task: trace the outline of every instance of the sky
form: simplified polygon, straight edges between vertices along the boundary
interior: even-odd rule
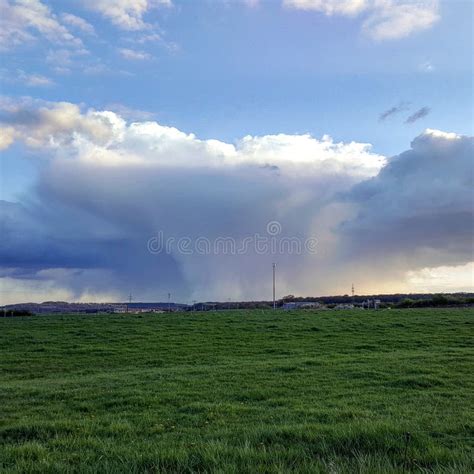
[[[81,301],[124,301],[131,292],[136,301],[166,300],[169,291],[177,301],[271,299],[271,263],[277,263],[277,296],[347,294],[354,282],[356,293],[474,291],[473,223],[473,1],[431,0],[114,0],[0,0],[0,232],[0,303],[54,300]]]

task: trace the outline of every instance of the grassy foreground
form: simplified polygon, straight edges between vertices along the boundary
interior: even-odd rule
[[[0,318],[0,472],[216,472],[228,473],[283,472],[374,473],[397,472],[442,472],[465,473],[474,471],[473,374],[473,309],[412,309],[408,310],[300,312],[244,311],[142,315],[77,315]]]

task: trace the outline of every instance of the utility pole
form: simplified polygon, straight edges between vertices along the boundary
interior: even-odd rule
[[[171,312],[171,293],[168,293],[168,311]]]
[[[275,286],[276,267],[276,263],[272,263],[273,275],[273,307],[274,311],[276,309]]]
[[[132,295],[130,292],[129,296],[128,301],[129,299],[129,303],[127,305],[127,314],[129,311],[129,307],[132,301]]]

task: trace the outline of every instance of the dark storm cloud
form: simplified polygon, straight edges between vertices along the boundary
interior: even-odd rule
[[[447,262],[469,261],[467,232],[472,210],[468,203],[468,186],[472,186],[472,141],[466,137],[429,130],[413,141],[412,149],[389,161],[371,152],[369,145],[361,143],[334,143],[329,136],[319,140],[307,135],[273,135],[244,138],[234,145],[215,140],[203,140],[154,122],[128,124],[112,112],[82,111],[71,104],[43,105],[35,123],[9,122],[14,138],[44,155],[35,187],[21,204],[4,203],[0,208],[4,238],[0,243],[1,271],[10,288],[17,288],[20,281],[47,283],[76,297],[92,294],[120,294],[122,299],[131,292],[139,299],[160,299],[170,291],[181,300],[196,298],[259,298],[272,292],[267,272],[276,256],[250,251],[244,255],[185,255],[174,248],[170,253],[151,254],[146,243],[161,230],[166,238],[214,239],[227,236],[238,242],[257,233],[265,235],[268,221],[279,221],[282,237],[318,238],[318,254],[278,255],[279,285],[291,292],[321,293],[345,291],[354,275],[371,285],[367,275],[373,274],[375,256],[387,259],[409,254],[410,259],[387,267],[401,279],[407,270]],[[358,255],[365,259],[361,265],[352,264]],[[345,191],[343,203],[334,197]],[[376,285],[382,281],[377,274]]]
[[[406,119],[405,123],[407,124],[411,124],[427,116],[431,111],[432,110],[428,107],[424,106],[415,112]]]
[[[473,176],[474,138],[428,130],[413,141],[411,149],[391,159],[377,176],[355,186],[346,196],[347,201],[357,206],[358,210],[356,216],[341,225],[340,230],[345,239],[349,252],[362,258],[377,258],[387,266],[391,257],[399,258],[402,265],[413,268],[421,266],[454,265],[469,262],[473,256],[473,224],[474,220],[473,197]]]
[[[146,294],[145,289],[162,288],[166,286],[186,288],[186,283],[178,265],[171,255],[158,255],[151,266],[148,251],[141,237],[110,232],[110,226],[105,222],[100,222],[92,215],[88,216],[77,206],[58,206],[54,199],[44,195],[39,197],[45,206],[27,208],[15,203],[0,201],[0,225],[2,232],[2,238],[0,242],[0,259],[3,268],[2,277],[9,277],[18,279],[41,280],[59,276],[58,284],[69,289],[78,299],[87,288],[93,288],[96,293],[111,291],[124,295],[131,291],[137,294]],[[148,295],[153,296],[153,290]]]
[[[165,239],[205,239],[231,238],[238,242],[257,234],[266,235],[266,224],[275,219],[282,225],[281,237],[311,238],[313,218],[335,193],[377,172],[384,163],[384,158],[371,152],[370,145],[358,143],[334,143],[329,136],[320,141],[308,135],[280,135],[243,138],[236,146],[215,140],[203,141],[172,128],[149,122],[128,125],[112,112],[82,112],[72,104],[42,104],[32,123],[21,110],[7,126],[12,127],[14,138],[42,153],[39,178],[25,205],[6,205],[1,210],[8,236],[0,246],[0,254],[5,265],[3,277],[47,281],[75,295],[117,292],[123,297],[131,291],[137,298],[155,299],[170,291],[179,298],[231,296],[237,298],[262,297],[261,282],[266,282],[267,267],[274,257],[269,254],[257,254],[253,248],[240,257],[215,254],[203,256],[182,254],[173,249],[170,253],[152,254],[148,251],[147,242],[162,230]],[[287,273],[293,281],[305,281],[303,269],[308,263],[308,255],[290,256],[282,255],[279,260],[283,264],[287,260]],[[111,142],[104,142],[104,137],[112,137]]]

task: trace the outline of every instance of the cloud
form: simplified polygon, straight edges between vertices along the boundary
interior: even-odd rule
[[[347,292],[353,280],[361,291],[407,291],[413,276],[427,268],[462,265],[472,260],[472,174],[473,138],[429,129],[413,140],[410,150],[388,160],[372,151],[370,144],[353,142],[339,143],[324,135],[320,140],[309,135],[280,134],[244,137],[234,143],[205,139],[149,120],[129,122],[112,111],[86,110],[75,104],[4,100],[0,117],[2,130],[6,130],[4,148],[16,141],[29,149],[40,169],[34,188],[22,203],[1,203],[0,212],[3,235],[0,245],[3,278],[24,282],[35,288],[53,288],[76,300],[87,295],[127,295],[130,291],[140,299],[160,300],[170,290],[177,299],[261,298],[272,293],[268,273],[273,261],[278,260],[278,287],[281,292],[315,294]],[[150,254],[147,242],[161,231],[167,239],[232,238],[239,246],[248,236],[267,235],[267,222],[278,220],[281,238],[317,239],[317,254],[261,253],[252,248],[240,255],[217,253],[188,255],[173,247],[169,253]]]
[[[9,126],[5,127],[0,127],[0,150],[4,150],[10,147],[10,145],[14,142],[15,138],[15,130],[12,126]]]
[[[150,28],[150,25],[145,22],[143,18],[148,11],[159,6],[171,6],[171,0],[116,0],[112,1],[106,0],[83,0],[84,6],[99,13],[112,22],[117,27],[124,30],[135,31]]]
[[[461,291],[468,292],[472,292],[474,285],[474,262],[470,262],[466,264],[455,266],[444,266],[433,268],[424,268],[420,270],[408,272],[407,278],[414,292],[456,292]]]
[[[33,43],[39,38],[44,38],[53,43],[59,43],[73,47],[82,47],[82,41],[70,33],[68,29],[63,25],[49,7],[38,0],[18,0],[14,1],[6,0],[0,0],[0,50],[8,50],[26,43]]]
[[[156,32],[152,32],[154,33],[144,34],[142,35],[137,38],[133,39],[129,38],[129,40],[131,40],[137,43],[142,44],[150,42],[152,43],[155,42],[162,42],[163,38],[161,34]]]
[[[32,87],[48,87],[54,85],[54,81],[46,77],[39,74],[28,74],[23,71],[19,71],[18,75],[18,79],[26,85]]]
[[[60,283],[61,282],[68,281],[72,278],[77,279],[79,276],[93,280],[94,272],[88,271],[76,271],[72,272],[68,269],[63,269],[60,268],[51,270],[40,270],[31,272],[27,274],[23,273],[18,273],[11,269],[7,270],[6,274],[11,276],[0,276],[0,298],[1,304],[12,304],[20,302],[66,301],[91,302],[115,302],[123,300],[123,296],[118,293],[110,292],[99,293],[92,288],[83,292],[79,295],[75,293]]]
[[[141,298],[159,298],[159,292],[171,291],[182,298],[219,296],[226,294],[237,297],[260,297],[267,290],[260,287],[273,255],[256,255],[254,251],[240,258],[227,255],[187,256],[175,251],[170,254],[150,255],[147,241],[161,229],[168,236],[212,239],[229,236],[239,241],[257,232],[265,235],[267,222],[274,219],[282,223],[282,235],[305,237],[313,235],[313,226],[320,210],[329,202],[334,194],[376,174],[385,163],[385,158],[372,152],[370,145],[356,142],[337,143],[327,136],[317,139],[307,135],[287,135],[247,136],[233,144],[211,139],[203,140],[174,128],[150,121],[128,123],[111,111],[81,110],[76,104],[14,103],[6,103],[0,117],[4,127],[12,127],[11,136],[31,149],[41,168],[40,178],[28,203],[2,210],[4,235],[0,252],[1,262],[13,271],[5,276],[12,278],[20,271],[30,280],[38,279],[38,271],[57,268],[68,269],[68,278],[57,282],[77,297],[93,290],[97,293],[132,292]],[[280,263],[287,259],[288,279],[294,284],[309,285],[305,271],[315,264],[307,255],[281,256]],[[326,215],[325,223],[335,218],[337,212],[333,210]],[[233,273],[228,272],[228,261],[233,262]]]
[[[95,35],[95,30],[93,26],[88,22],[82,18],[72,14],[68,13],[63,13],[61,16],[62,21],[67,24],[81,31],[90,35]]]
[[[394,106],[380,114],[379,119],[379,121],[383,121],[390,117],[391,117],[396,114],[407,109],[408,108],[408,104],[404,102],[401,102],[398,106]]]
[[[354,217],[341,224],[340,230],[345,239],[348,252],[363,259],[381,259],[386,273],[395,272],[401,267],[406,270],[417,270],[430,267],[462,265],[473,260],[473,242],[472,238],[474,210],[472,204],[472,158],[474,154],[474,138],[436,130],[428,129],[412,142],[411,149],[392,158],[377,176],[356,185],[346,196],[346,202],[350,202],[355,208]]]
[[[290,8],[321,12],[327,15],[347,15],[349,16],[356,15],[368,9],[370,2],[367,0],[284,0],[284,5]]]
[[[405,123],[407,124],[411,124],[427,116],[431,111],[432,110],[428,107],[424,106],[412,114],[406,119]]]
[[[13,128],[16,139],[21,140],[29,147],[38,148],[46,147],[53,149],[58,149],[71,143],[77,139],[82,138],[93,141],[98,144],[107,142],[112,136],[115,126],[121,126],[117,123],[112,123],[117,117],[113,114],[92,111],[82,114],[79,106],[65,102],[60,102],[48,105],[39,105],[34,101],[16,104],[11,102],[0,106],[0,123],[4,123]]]
[[[151,58],[151,55],[147,53],[142,51],[125,48],[122,48],[118,50],[122,57],[128,60],[139,60],[137,61],[147,60]]]
[[[438,1],[394,1],[386,0],[377,2],[372,14],[368,17],[363,26],[364,30],[368,35],[377,40],[382,40],[399,39],[430,28],[439,20],[438,5]]]
[[[49,102],[30,100],[5,100],[0,106],[0,123],[14,127],[17,138],[29,146],[54,149],[70,145],[68,151],[77,153],[84,159],[83,150],[78,145],[102,146],[104,165],[108,162],[127,164],[131,158],[137,163],[147,164],[151,160],[162,166],[167,164],[180,167],[191,165],[195,167],[254,165],[278,164],[287,166],[292,173],[307,172],[310,167],[324,168],[325,174],[346,173],[355,176],[369,176],[377,172],[384,163],[384,158],[371,152],[371,145],[362,143],[336,143],[326,134],[320,141],[309,135],[287,135],[245,136],[234,145],[211,139],[199,140],[192,134],[187,134],[173,127],[164,126],[152,121],[136,122],[128,124],[114,112],[90,109],[84,112],[78,105],[66,102]],[[304,170],[299,169],[304,164]]]
[[[49,87],[54,85],[54,81],[49,78],[44,76],[40,74],[31,74],[19,69],[15,71],[5,69],[0,71],[0,80],[4,82],[13,83],[20,83],[29,87]]]
[[[340,15],[352,17],[363,15],[364,19],[362,27],[364,32],[370,37],[377,40],[389,40],[402,38],[432,27],[439,19],[439,0],[284,0],[284,5],[290,8],[320,12],[329,16],[334,15]]]

